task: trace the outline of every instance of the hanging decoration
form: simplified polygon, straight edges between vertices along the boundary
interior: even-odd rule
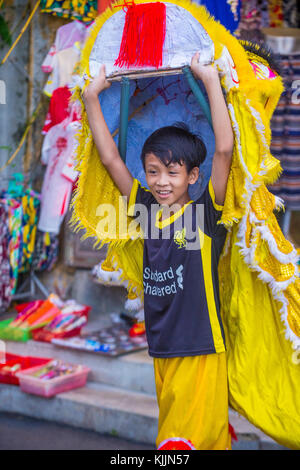
[[[68,19],[78,20],[83,22],[88,23],[94,20],[98,13],[98,7],[97,0],[41,0],[41,11],[44,13],[48,13],[60,17]]]

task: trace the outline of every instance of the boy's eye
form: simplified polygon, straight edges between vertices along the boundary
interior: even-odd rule
[[[175,175],[178,173],[174,171],[169,171],[169,174],[171,175]]]

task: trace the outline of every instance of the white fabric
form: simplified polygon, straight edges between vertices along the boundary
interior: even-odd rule
[[[61,26],[57,31],[55,41],[51,47],[41,66],[43,71],[50,74],[44,87],[43,92],[50,97],[56,88],[66,86],[73,86],[73,75],[74,69],[79,60],[82,47],[86,39],[93,24],[86,25],[76,20],[63,26]]]
[[[63,219],[67,211],[69,204],[73,186],[72,179],[64,176],[65,168],[73,159],[76,147],[76,138],[75,136],[78,131],[80,125],[78,121],[70,122],[68,117],[66,120],[52,127],[46,135],[43,143],[41,159],[43,163],[47,165],[41,193],[41,208],[38,225],[38,229],[42,231],[58,234]]]
[[[79,43],[75,43],[72,47],[63,50],[56,53],[54,57],[53,64],[53,69],[44,87],[43,92],[48,96],[52,96],[53,93],[57,88],[67,86],[71,86],[73,81],[73,74],[76,64],[79,62],[81,49]]]
[[[72,22],[64,25],[58,28],[56,35],[54,44],[51,47],[41,66],[43,71],[46,73],[52,72],[55,65],[55,60],[54,62],[55,54],[58,52],[71,47],[77,42],[83,43],[88,33],[90,25],[88,27],[82,23],[76,20]]]
[[[212,62],[214,57],[214,45],[208,34],[195,18],[185,9],[173,4],[166,3],[166,36],[163,49],[163,61],[162,68],[175,68],[182,67],[190,64],[192,56],[197,52],[200,51],[200,62],[204,64]],[[90,74],[92,78],[98,74],[101,64],[105,64],[107,77],[121,69],[113,65],[118,56],[122,37],[125,20],[125,12],[120,10],[106,21],[101,29],[95,42],[90,57]],[[153,69],[153,67],[143,67],[143,70]],[[137,70],[138,66],[132,69]]]

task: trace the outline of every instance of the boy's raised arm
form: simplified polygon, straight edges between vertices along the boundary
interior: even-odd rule
[[[93,138],[102,162],[111,176],[121,193],[123,195],[129,198],[133,182],[133,177],[121,157],[117,147],[112,137],[104,118],[99,101],[98,97],[101,92],[109,87],[110,85],[106,78],[104,65],[102,66],[99,74],[83,92],[83,98],[88,119]]]
[[[230,119],[226,103],[223,94],[217,69],[214,65],[203,66],[199,64],[199,55],[198,53],[192,58],[191,69],[196,78],[201,79],[206,89],[209,101],[211,111],[213,128],[215,137],[215,151],[213,159],[211,178],[217,204],[223,205],[225,200],[227,184],[229,174],[231,165],[234,141],[234,137]]]

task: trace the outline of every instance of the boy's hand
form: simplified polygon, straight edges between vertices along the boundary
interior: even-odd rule
[[[83,97],[84,101],[98,97],[99,94],[104,90],[110,87],[111,83],[106,79],[106,74],[105,65],[101,65],[100,71],[98,76],[94,78],[91,82],[85,89],[83,93]]]
[[[214,64],[208,65],[203,65],[199,64],[199,52],[197,52],[193,57],[191,63],[191,70],[196,78],[201,80],[204,84],[205,86],[215,82],[217,79],[219,82],[219,78],[217,69]]]
[[[222,206],[225,200],[227,184],[229,174],[231,166],[234,142],[234,137],[229,114],[226,102],[224,98],[217,68],[214,64],[204,66],[199,64],[199,52],[192,57],[191,70],[195,77],[203,81],[208,97],[211,112],[213,129],[215,138],[215,149],[212,166],[211,179],[215,195],[215,202]]]

